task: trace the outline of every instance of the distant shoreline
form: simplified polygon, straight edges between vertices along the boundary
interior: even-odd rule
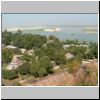
[[[12,29],[16,29],[14,30],[19,29],[19,30],[21,29],[25,29],[28,28],[26,29],[30,28],[28,29],[33,28],[43,28],[52,27],[50,26],[55,27],[85,27],[89,28],[94,27],[98,27],[98,25],[42,25],[36,26],[32,25],[34,26],[22,26],[24,27],[20,26],[11,27],[5,28],[4,28],[1,30]]]
[[[99,33],[97,31],[85,30],[84,33],[95,34]]]
[[[84,27],[82,31],[85,33],[93,34],[97,34],[98,32],[98,28],[96,27],[85,27],[85,29]]]

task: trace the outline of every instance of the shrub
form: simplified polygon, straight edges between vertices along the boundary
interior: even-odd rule
[[[19,67],[17,70],[18,73],[23,74],[28,74],[29,72],[29,68],[30,64],[29,63],[25,63],[20,66]]]
[[[17,71],[15,70],[10,70],[12,71],[6,70],[2,70],[2,77],[5,79],[9,79],[10,80],[14,79],[18,77]]]

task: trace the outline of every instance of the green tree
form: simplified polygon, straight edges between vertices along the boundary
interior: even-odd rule
[[[18,67],[17,72],[23,75],[25,74],[29,74],[29,70],[30,64],[28,63],[24,63]]]
[[[12,33],[10,32],[5,31],[3,32],[2,33],[2,43],[6,45],[10,45],[10,43],[12,40]]]
[[[17,81],[15,81],[14,83],[13,81],[13,86],[21,86],[21,83]]]
[[[16,48],[12,51],[14,51],[14,54],[21,54],[21,52],[19,48]]]
[[[42,67],[38,70],[38,73],[39,77],[42,77],[48,74],[46,69]]]
[[[2,70],[2,77],[5,79],[9,79],[10,80],[14,79],[18,77],[17,71],[15,70],[9,70],[11,71],[7,70]]]
[[[53,67],[51,63],[51,61],[48,56],[43,56],[45,57],[41,57],[38,62],[38,63],[40,67],[41,68],[45,68],[48,73],[52,73],[53,69]]]
[[[25,54],[20,58],[23,60],[27,61],[31,61],[31,56],[27,54]]]
[[[12,49],[3,49],[2,52],[2,63],[10,63],[13,57],[14,53]]]
[[[39,67],[38,63],[34,62],[33,62],[30,67],[29,70],[30,74],[35,76],[36,77],[40,76],[38,75]]]
[[[56,37],[52,35],[50,35],[49,38],[49,40],[53,40],[55,42],[59,42],[59,39]]]

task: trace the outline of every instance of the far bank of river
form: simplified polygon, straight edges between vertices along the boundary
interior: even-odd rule
[[[86,33],[83,31],[82,31],[84,27],[70,27],[66,26],[68,27],[60,27],[60,31],[54,32],[40,31],[42,30],[38,31],[29,30],[31,31],[27,30],[29,31],[23,31],[24,34],[27,33],[37,34],[44,35],[48,36],[53,35],[57,37],[61,40],[66,40],[67,39],[74,40],[78,39],[80,41],[85,41],[90,42],[90,41],[94,42],[98,42],[98,33],[97,32],[93,33],[95,31],[90,31],[87,33]]]

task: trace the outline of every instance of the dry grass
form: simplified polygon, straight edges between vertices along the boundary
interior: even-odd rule
[[[74,79],[73,75],[70,74],[65,71],[62,71],[64,72],[60,72],[59,74],[57,73],[52,75],[46,76],[48,77],[43,78],[40,80],[32,84],[32,86],[63,86],[67,85],[70,86],[74,85]]]
[[[75,84],[78,85],[82,85],[93,86],[97,86],[98,80],[98,63],[96,62],[92,62],[88,64],[87,64],[80,68],[79,69],[75,75]]]

